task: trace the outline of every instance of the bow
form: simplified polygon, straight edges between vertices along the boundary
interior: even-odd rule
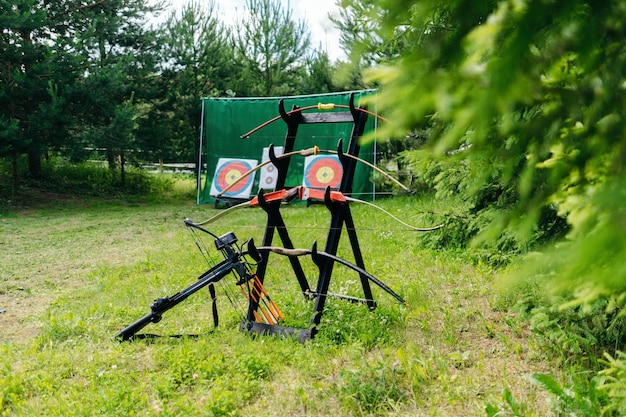
[[[313,189],[302,186],[298,186],[290,189],[284,189],[268,193],[264,193],[261,188],[258,195],[252,199],[238,204],[228,208],[213,216],[208,219],[196,224],[201,225],[210,224],[236,210],[246,207],[258,207],[263,202],[272,202],[279,201],[288,203],[296,198],[300,200],[306,201],[310,200],[323,201],[330,203],[346,204],[351,202],[363,204],[377,209],[404,226],[411,230],[423,232],[436,230],[442,228],[444,224],[426,228],[413,226],[403,221],[385,209],[370,202],[356,198],[347,196],[340,192],[331,190],[327,186],[326,190]]]
[[[408,306],[405,300],[385,284],[381,281],[362,268],[350,262],[335,255],[322,251],[317,251],[317,242],[314,242],[311,249],[290,249],[282,247],[272,246],[265,246],[257,247],[254,243],[254,239],[247,240],[247,251],[240,251],[241,255],[249,255],[255,262],[260,262],[264,253],[270,252],[289,257],[297,257],[310,255],[314,263],[320,268],[323,264],[321,258],[325,258],[345,266],[364,276],[369,280],[391,295],[401,303]],[[219,240],[220,244],[225,245],[229,243],[222,237],[218,237],[207,229],[201,227],[202,223],[195,223],[187,218],[184,225],[197,229],[206,233]],[[269,300],[269,296],[261,284],[255,282],[255,287],[259,285],[259,294],[263,293]],[[274,304],[269,310],[278,310]],[[276,315],[282,317],[282,313],[278,311]],[[241,285],[243,281],[239,281],[236,285]]]
[[[405,191],[410,194],[414,193],[410,189],[403,184],[388,173],[375,165],[363,159],[349,153],[342,153],[342,155],[354,160],[362,163],[386,177]],[[315,146],[310,148],[289,152],[276,157],[277,160],[290,157],[296,155],[308,156],[317,155],[318,153],[335,154],[335,155],[340,153],[338,151],[330,150],[322,150],[317,146]],[[215,198],[220,198],[241,181],[242,181],[253,173],[273,162],[270,158],[269,160],[263,162],[254,167],[243,174],[219,193]]]
[[[375,117],[381,120],[388,122],[389,120],[380,115],[363,108],[331,103],[318,103],[317,105],[313,105],[296,108],[283,114],[278,115],[259,125],[241,136],[241,139],[246,139],[256,132],[277,121],[284,117],[286,115],[288,116],[293,114],[300,113],[307,110],[316,109],[322,111],[331,110],[338,108],[348,109],[358,111]]]
[[[320,268],[322,267],[322,257],[334,262],[341,264],[357,272],[378,286],[397,300],[406,306],[408,306],[407,302],[384,283],[360,267],[348,261],[326,252],[320,251],[317,250],[317,242],[314,242],[311,250],[303,249],[289,249],[281,247],[269,246],[254,247],[254,249],[261,253],[266,252],[270,252],[289,257],[296,257],[310,255],[314,263]]]
[[[228,208],[208,219],[196,224],[199,225],[204,225],[212,223],[222,217],[232,212],[245,207],[259,207],[260,201],[269,202],[278,201],[289,202],[297,198],[304,201],[311,199],[324,200],[324,191],[315,189],[310,189],[303,186],[299,186],[289,189],[285,189],[272,192],[266,194],[261,188],[258,195],[252,199],[235,205]],[[334,202],[341,202],[345,203],[347,201],[343,194],[337,191],[330,191],[330,196]]]

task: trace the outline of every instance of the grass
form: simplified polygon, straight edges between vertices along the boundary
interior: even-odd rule
[[[401,306],[387,294],[373,288],[380,307],[371,313],[363,306],[329,299],[317,339],[305,344],[268,337],[253,338],[237,330],[242,312],[233,309],[219,286],[220,327],[213,331],[208,292],[201,291],[164,315],[162,322],[149,325],[143,331],[163,335],[188,334],[196,337],[165,337],[120,344],[111,337],[147,312],[154,298],[173,294],[190,284],[207,267],[181,221],[186,218],[201,220],[215,213],[213,207],[193,205],[192,191],[161,201],[136,198],[84,199],[27,206],[6,206],[0,213],[0,309],[7,311],[0,315],[0,415],[196,415],[229,416],[259,415],[276,416],[307,415],[481,416],[490,406],[492,415],[551,415],[549,400],[531,381],[530,374],[554,372],[554,362],[543,356],[524,322],[503,307],[496,289],[499,273],[463,252],[426,249],[414,232],[409,232],[366,207],[352,206],[367,269],[407,299],[409,307]],[[274,255],[268,268],[267,289],[293,325],[308,325],[313,305],[301,296],[287,260]],[[324,206],[287,206],[282,211],[296,247],[310,248],[313,241],[324,242],[329,216]],[[406,196],[377,202],[412,224],[429,225],[444,203]],[[251,237],[260,242],[263,236],[264,212],[247,208],[222,219],[210,228],[218,234],[233,230],[242,241]],[[359,296],[358,278],[346,269],[336,267],[330,290]],[[315,280],[315,267],[310,261],[302,260],[310,281]],[[351,261],[345,235],[338,254]],[[229,276],[221,282],[235,288]]]

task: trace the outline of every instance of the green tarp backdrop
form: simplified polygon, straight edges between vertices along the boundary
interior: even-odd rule
[[[198,188],[198,204],[214,202],[210,194],[211,183],[219,158],[255,159],[261,162],[264,147],[274,144],[274,146],[283,146],[287,128],[286,122],[279,120],[259,130],[246,139],[241,139],[242,135],[279,114],[279,102],[281,97],[270,98],[207,98],[202,100],[204,127],[200,152],[206,165],[206,180],[202,189]],[[306,124],[299,127],[293,150],[298,150],[317,146],[321,149],[337,150],[338,139],[343,139],[343,148],[345,152],[354,126],[350,123],[325,123],[321,124]],[[302,107],[324,103],[348,105],[351,92],[327,94],[283,97],[286,111],[291,110],[294,105]],[[362,164],[357,164],[353,185],[353,193],[371,197],[374,191],[373,176],[372,170]],[[294,155],[291,159],[286,184],[289,187],[301,185],[303,179],[304,157]],[[375,164],[376,140],[361,144],[359,157]],[[375,90],[355,91],[355,105],[359,106],[360,101],[364,96],[376,94]],[[369,116],[366,126],[365,133],[376,130],[376,117]],[[258,174],[251,195],[256,195],[258,188]],[[349,111],[338,108],[330,111]]]

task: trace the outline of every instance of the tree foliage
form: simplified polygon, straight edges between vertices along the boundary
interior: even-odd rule
[[[381,24],[382,10],[376,0],[342,0],[338,17],[330,17],[332,21],[340,32],[339,42],[344,49],[350,52],[350,57],[353,63],[358,63],[361,68],[367,68],[381,62],[386,62],[399,56],[399,54],[415,45],[412,41],[412,34],[416,29],[409,23],[395,25],[390,33],[384,33]]]
[[[198,160],[201,97],[289,95],[326,92],[355,88],[358,75],[338,77],[328,56],[322,50],[311,50],[309,31],[304,21],[294,19],[290,6],[274,0],[249,0],[241,21],[232,26],[223,21],[214,2],[192,2],[160,23],[149,19],[164,9],[164,2],[144,0],[17,0],[0,3],[0,157],[11,159],[13,168],[14,190],[18,182],[18,163],[24,154],[28,155],[29,174],[36,177],[41,171],[41,159],[54,153],[73,162],[104,155],[114,176],[118,167],[123,181],[125,163],[165,161],[189,162]]]
[[[38,115],[50,104],[51,98],[47,93],[47,88],[55,81],[52,69],[55,51],[44,44],[53,36],[45,27],[47,15],[44,11],[36,7],[38,2],[34,0],[20,0],[14,3],[2,2],[0,6],[0,26],[2,30],[0,40],[1,55],[0,60],[0,126],[5,142],[0,150],[12,156],[15,170],[16,158],[19,153],[29,151],[31,155],[39,150],[44,128],[37,122],[42,120]],[[30,170],[36,175],[41,169],[35,163]]]
[[[510,236],[518,247],[540,249],[536,246],[522,246],[532,241],[537,231],[556,236],[564,228],[548,229],[562,218],[568,223],[567,237],[527,257],[520,272],[542,284],[558,288],[565,297],[559,303],[560,309],[577,308],[597,312],[599,303],[615,320],[607,320],[607,327],[623,329],[622,311],[626,300],[626,272],[623,260],[626,255],[626,175],[624,163],[626,155],[625,81],[626,67],[626,1],[595,2],[584,0],[561,1],[527,0],[476,1],[462,0],[444,3],[436,1],[385,0],[377,3],[376,13],[381,17],[380,32],[385,40],[393,39],[399,27],[411,26],[412,48],[403,49],[397,58],[371,72],[371,78],[382,85],[378,103],[395,123],[388,132],[400,136],[408,129],[426,129],[429,133],[428,150],[438,156],[432,158],[422,151],[408,152],[407,157],[423,168],[438,170],[431,183],[439,189],[458,193],[471,204],[470,215],[484,218],[473,239],[490,245]],[[623,344],[623,330],[611,346],[604,347],[612,349]]]
[[[600,5],[586,1],[558,2],[532,1],[461,1],[442,7],[436,1],[414,2],[389,0],[382,3],[383,27],[391,37],[395,27],[409,21],[422,29],[420,48],[405,51],[393,64],[377,70],[373,76],[385,86],[379,97],[391,111],[391,119],[397,121],[395,133],[429,124],[431,128],[430,146],[438,153],[461,152],[472,182],[465,192],[474,198],[492,190],[487,202],[493,204],[503,199],[498,216],[482,237],[489,239],[507,232],[526,240],[540,225],[543,209],[554,208],[571,226],[566,246],[567,262],[559,273],[578,283],[580,300],[589,301],[600,295],[621,295],[626,289],[617,277],[623,277],[623,266],[614,260],[624,255],[625,224],[621,221],[624,198],[624,161],[626,146],[623,91],[626,56],[622,40],[626,30],[626,1],[609,1]],[[451,29],[431,32],[429,28],[435,17],[445,15],[444,25]]]
[[[87,147],[107,149],[111,166],[115,166],[115,155],[122,155],[134,145],[126,129],[136,118],[129,103],[140,98],[140,84],[154,67],[154,36],[144,23],[147,15],[157,10],[159,6],[148,5],[145,0],[79,1],[18,0],[0,3],[2,26],[0,61],[2,82],[1,87],[0,125],[7,140],[2,151],[12,155],[14,162],[19,154],[27,152],[29,156],[29,170],[32,175],[40,174],[42,155],[52,150],[61,151],[73,158],[81,157]],[[115,132],[116,126],[125,128]]]
[[[252,83],[249,89],[249,95],[266,96],[278,96],[293,93],[294,87],[298,85],[303,73],[310,43],[310,33],[306,24],[303,20],[294,21],[290,7],[284,8],[280,1],[274,0],[246,0],[246,15],[237,27],[234,44],[238,55],[237,60],[243,64],[245,79]]]
[[[156,109],[162,116],[156,123],[161,127],[159,136],[169,139],[163,141],[160,158],[166,156],[170,159],[196,161],[199,149],[201,98],[228,95],[239,74],[225,26],[220,20],[214,3],[190,2],[178,12],[174,11],[170,13],[166,21],[162,38],[164,59],[161,65],[161,81],[164,94],[162,102],[158,104]],[[163,136],[164,131],[169,133]]]

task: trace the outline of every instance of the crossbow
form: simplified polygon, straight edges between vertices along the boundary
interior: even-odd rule
[[[164,313],[175,307],[189,297],[205,287],[208,287],[213,303],[212,311],[215,327],[219,322],[216,300],[215,285],[231,273],[235,279],[235,285],[239,287],[250,305],[255,305],[251,315],[242,319],[240,328],[259,333],[285,336],[296,335],[302,342],[312,337],[310,330],[292,328],[278,325],[285,316],[270,297],[263,284],[255,272],[255,266],[265,258],[269,252],[289,257],[310,256],[314,264],[321,269],[326,261],[338,263],[351,269],[363,276],[389,294],[399,302],[406,305],[406,301],[376,277],[354,264],[336,256],[317,249],[317,242],[313,244],[312,249],[290,249],[271,246],[256,247],[253,239],[249,239],[242,245],[237,244],[238,239],[232,231],[219,237],[200,225],[186,218],[185,225],[190,229],[208,234],[213,238],[216,249],[221,253],[224,259],[218,263],[212,261],[206,247],[200,239],[196,239],[196,244],[211,267],[199,276],[196,281],[184,289],[172,295],[155,299],[148,313],[116,334],[114,338],[125,341],[140,337],[139,332],[149,324],[160,322]],[[333,294],[326,294],[355,302],[371,301],[349,296],[341,296]],[[307,295],[311,298],[318,295],[311,291]],[[227,291],[228,298],[233,302],[232,297]]]

